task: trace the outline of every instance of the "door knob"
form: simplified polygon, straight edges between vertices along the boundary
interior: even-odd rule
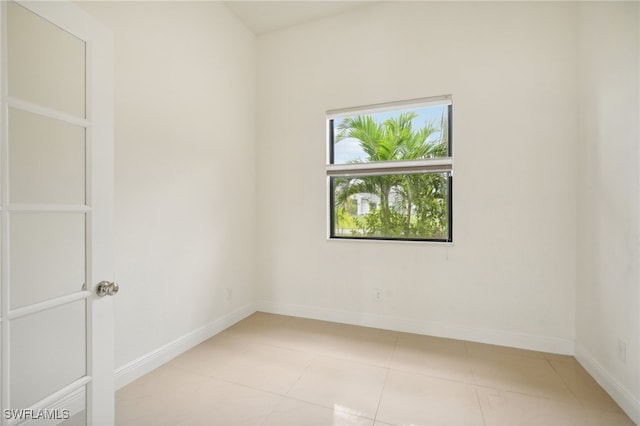
[[[101,281],[98,285],[96,291],[96,292],[100,297],[107,296],[107,295],[112,296],[118,293],[119,289],[119,285],[117,283],[106,281]]]

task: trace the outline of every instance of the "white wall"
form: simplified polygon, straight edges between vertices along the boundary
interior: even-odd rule
[[[577,5],[573,3],[471,3],[401,2],[363,8],[344,15],[258,37],[258,174],[260,253],[258,260],[259,300],[263,310],[387,327],[571,354],[575,329],[576,197]],[[454,105],[454,245],[432,244],[326,241],[325,112],[332,109],[452,93]],[[373,288],[384,290],[384,302],[373,302]]]
[[[578,239],[576,356],[616,399],[636,421],[640,422],[639,281],[640,276],[639,213],[639,132],[640,102],[639,7],[637,2],[622,3],[588,3],[580,6],[579,25],[580,66],[578,172]],[[618,355],[619,339],[626,343],[626,363]]]
[[[116,298],[116,367],[122,367],[186,335],[243,310],[254,299],[255,225],[255,38],[220,2],[80,2],[80,6],[111,28],[115,37],[115,158],[116,272],[114,278],[122,289]]]

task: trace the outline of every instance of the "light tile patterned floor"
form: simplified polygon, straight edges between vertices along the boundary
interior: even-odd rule
[[[116,397],[116,419],[118,425],[390,425],[400,424],[445,425],[633,425],[632,421],[572,357],[568,357],[467,342],[260,313],[256,313],[117,392]]]

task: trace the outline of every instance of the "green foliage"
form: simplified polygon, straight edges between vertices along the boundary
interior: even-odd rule
[[[352,235],[360,236],[389,238],[446,239],[448,235],[448,227],[447,178],[441,173],[419,173],[360,177],[353,178],[341,177],[334,179],[337,229],[350,230]],[[409,160],[443,157],[447,155],[447,145],[446,134],[438,141],[429,141],[430,135],[440,130],[432,123],[426,123],[424,127],[416,130],[412,129],[412,121],[418,116],[414,113],[404,113],[378,124],[371,116],[363,115],[344,119],[338,128],[335,144],[347,138],[354,138],[358,140],[362,149],[367,155],[367,162]],[[380,200],[378,207],[361,216],[357,215],[353,203],[354,194],[376,194]]]

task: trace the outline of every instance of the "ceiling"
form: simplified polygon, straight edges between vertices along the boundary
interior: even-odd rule
[[[223,2],[254,34],[258,35],[336,15],[343,13],[368,5],[371,1],[352,0],[348,1],[331,1],[297,0],[281,1],[261,0],[253,1],[229,0]]]

